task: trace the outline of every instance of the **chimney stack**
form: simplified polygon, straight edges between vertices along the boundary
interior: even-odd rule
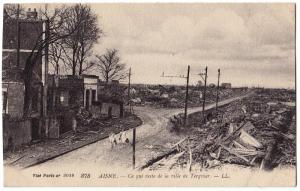
[[[32,12],[31,8],[28,8],[28,12],[27,10],[26,15],[27,19],[35,19],[33,20],[37,19],[37,12],[35,7],[33,11]]]

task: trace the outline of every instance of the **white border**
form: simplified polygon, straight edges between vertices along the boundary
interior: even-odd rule
[[[149,0],[125,0],[121,1],[119,0],[115,1],[111,0],[76,0],[78,1],[70,0],[14,0],[3,0],[0,4],[0,32],[3,28],[3,4],[6,3],[69,3],[79,2],[84,3],[99,3],[103,2],[116,3],[154,3],[158,2],[165,3],[169,2],[186,3],[249,3],[296,3],[296,1],[284,0],[268,0],[260,1],[256,0],[250,1],[240,0],[232,1],[226,0],[220,1],[210,0],[212,1],[194,0],[155,0],[157,1]],[[139,189],[147,190],[159,190],[163,188],[143,188],[139,187],[135,188],[130,187],[128,188],[100,187],[96,188],[96,187],[89,188],[83,187],[76,187],[68,188],[56,187],[52,188],[48,187],[43,187],[43,189],[51,191],[56,190],[70,190],[74,191],[81,190],[111,190],[120,189],[129,191],[134,190],[141,190]],[[242,188],[238,187],[234,188],[230,187],[219,187],[213,188],[199,187],[194,188],[188,188],[192,190],[214,190],[218,191],[229,190],[241,190],[239,189],[247,190],[281,190],[285,191],[288,190],[297,190],[297,188],[260,188],[248,188],[244,187]],[[18,189],[27,190],[38,190],[42,189],[37,187],[31,188],[30,187],[24,188],[3,188],[3,145],[1,140],[0,145],[0,157],[1,155],[0,164],[0,189],[9,190],[20,190]],[[298,143],[299,139],[299,130],[297,130],[297,182],[299,185],[299,147]],[[296,46],[299,47],[298,32],[299,30],[299,11],[300,10],[296,10]],[[169,191],[180,190],[182,191],[188,189],[186,188],[175,188],[170,187],[162,189]],[[299,96],[297,93],[297,119],[299,118],[300,109],[299,108]],[[296,90],[299,89],[299,75],[296,75]],[[299,68],[296,64],[296,74],[299,74]],[[296,55],[299,56],[299,48],[296,48]],[[2,33],[1,31],[0,39],[0,43],[2,46]],[[1,127],[0,137],[2,137],[2,128]],[[0,51],[0,56],[2,59],[2,51]],[[0,128],[2,125],[2,120],[0,120]],[[300,59],[297,56],[296,63]],[[0,71],[2,74],[2,67],[0,66]],[[2,88],[2,82],[0,84],[1,88]],[[3,102],[1,98],[0,103]],[[297,128],[299,127],[297,121]],[[295,8],[297,9],[297,4]],[[2,66],[2,61],[1,62],[1,66]]]

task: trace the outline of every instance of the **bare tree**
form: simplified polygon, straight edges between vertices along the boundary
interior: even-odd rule
[[[43,18],[45,19],[46,26],[46,30],[41,32],[35,43],[35,44],[26,60],[24,70],[23,72],[25,89],[24,104],[24,117],[30,116],[31,112],[32,98],[31,100],[33,90],[32,85],[34,69],[39,60],[42,56],[47,54],[47,51],[45,51],[50,45],[68,37],[74,33],[78,27],[83,21],[78,22],[78,26],[71,30],[64,30],[69,27],[65,21],[68,17],[68,10],[64,7],[60,7],[54,9],[48,12],[46,7],[44,11],[40,11],[40,14],[43,14]]]
[[[107,83],[111,80],[120,80],[126,78],[127,76],[125,72],[125,64],[120,63],[120,58],[118,50],[114,49],[107,49],[105,54],[101,56],[97,55],[96,57],[98,62],[97,61],[97,65],[100,71],[102,76],[106,83]]]
[[[20,5],[16,4],[5,4],[4,7],[4,17],[6,16],[10,18],[15,18],[19,17],[20,18],[24,18],[26,16],[24,7]]]
[[[74,33],[64,40],[64,54],[73,75],[81,75],[85,71],[89,69],[94,66],[94,62],[88,62],[88,59],[92,53],[92,49],[94,45],[98,40],[102,34],[102,30],[98,26],[97,19],[97,15],[94,14],[91,9],[88,5],[77,4],[67,9],[70,17],[66,21],[69,27],[68,26],[67,30],[74,30],[74,27],[78,26],[78,22],[81,22],[81,19],[85,21],[79,25],[76,29]]]
[[[65,63],[63,55],[63,49],[61,40],[58,41],[49,45],[49,61],[52,65],[55,71],[54,73],[58,75],[59,73],[61,63]]]

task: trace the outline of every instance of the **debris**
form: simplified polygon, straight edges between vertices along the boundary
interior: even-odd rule
[[[188,145],[189,155],[189,162],[187,166],[188,171],[191,171],[192,163],[192,159],[193,161],[192,156],[192,151],[190,147],[190,145]]]
[[[207,168],[213,168],[221,165],[225,162],[240,164],[247,166],[261,165],[260,168],[265,169],[271,167],[273,168],[280,163],[295,164],[295,148],[296,144],[295,135],[296,131],[295,118],[295,109],[280,102],[291,102],[295,101],[295,91],[291,92],[279,90],[259,89],[251,97],[247,97],[230,103],[230,104],[219,107],[217,111],[213,109],[204,112],[205,116],[201,112],[188,115],[189,123],[187,126],[182,126],[182,116],[178,115],[174,116],[170,119],[170,124],[179,129],[189,128],[189,131],[177,131],[189,137],[186,142],[186,138],[174,144],[168,145],[176,153],[182,154],[175,163],[179,164],[178,166],[191,170],[192,165]],[[165,162],[172,158],[163,158],[159,167],[165,168],[171,165],[165,165],[173,162]],[[173,98],[170,92],[168,102]],[[268,145],[274,145],[271,150]],[[272,153],[276,149],[276,156]],[[177,166],[173,163],[171,168]]]
[[[180,131],[189,136],[189,142],[183,141],[180,145],[180,151],[186,151],[181,159],[179,160],[181,164],[189,164],[190,158],[189,149],[193,150],[192,157],[194,165],[199,165],[205,168],[213,167],[216,161],[218,166],[225,162],[240,164],[248,166],[260,165],[261,169],[270,169],[282,164],[296,165],[296,126],[295,107],[291,107],[296,100],[295,91],[268,89],[260,89],[251,96],[232,102],[227,105],[219,107],[217,112],[209,111],[205,113],[211,113],[211,118],[203,124],[203,113],[194,113],[189,115],[189,131]],[[173,117],[174,124],[179,124],[180,121],[175,117]],[[287,104],[284,102],[292,102]]]
[[[268,102],[267,105],[272,106],[274,106],[278,104],[275,102]]]
[[[129,100],[133,103],[138,104],[142,102],[141,98],[137,98]]]
[[[246,106],[244,104],[241,108],[245,115],[247,113],[246,108]]]
[[[257,148],[261,148],[264,146],[259,142],[254,138],[254,137],[249,134],[244,130],[243,129],[241,130],[240,139],[241,141],[246,144]]]
[[[145,148],[149,149],[153,149],[154,148],[153,145],[145,145]]]
[[[271,156],[274,149],[274,144],[270,145],[269,145],[267,149],[267,150],[266,154],[267,153],[261,163],[260,170],[269,170],[270,165],[271,161]]]
[[[295,140],[296,138],[297,137],[293,134],[285,134],[281,132],[279,134],[285,138],[291,140]]]
[[[213,168],[221,165],[221,162],[217,160],[208,160],[207,162],[206,160],[207,166],[207,168]]]
[[[173,144],[169,142],[165,144],[165,147],[168,148],[173,148]]]
[[[250,162],[248,159],[243,156],[239,154],[233,150],[227,147],[222,144],[220,144],[220,146],[230,153],[242,159],[248,163]]]
[[[209,152],[210,156],[216,159],[219,159],[222,148],[223,147],[219,147],[217,153],[210,152],[210,154]]]
[[[172,147],[177,147],[182,143],[187,140],[188,137],[182,139],[181,140],[174,144],[173,145]]]
[[[296,102],[281,102],[281,104],[291,107],[295,107],[296,106]]]
[[[11,165],[12,165],[26,156],[26,155],[27,154],[23,155],[20,157],[19,157],[13,161],[8,164]]]

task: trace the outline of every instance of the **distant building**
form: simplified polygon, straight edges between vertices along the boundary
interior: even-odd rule
[[[226,88],[231,88],[231,83],[223,83],[222,82],[221,87]]]
[[[119,80],[111,80],[111,82],[109,83],[114,84],[119,84]]]
[[[203,83],[200,79],[197,83],[197,86],[201,87],[202,85],[203,87]]]
[[[210,82],[209,87],[213,88],[217,86],[213,83],[211,83]]]

